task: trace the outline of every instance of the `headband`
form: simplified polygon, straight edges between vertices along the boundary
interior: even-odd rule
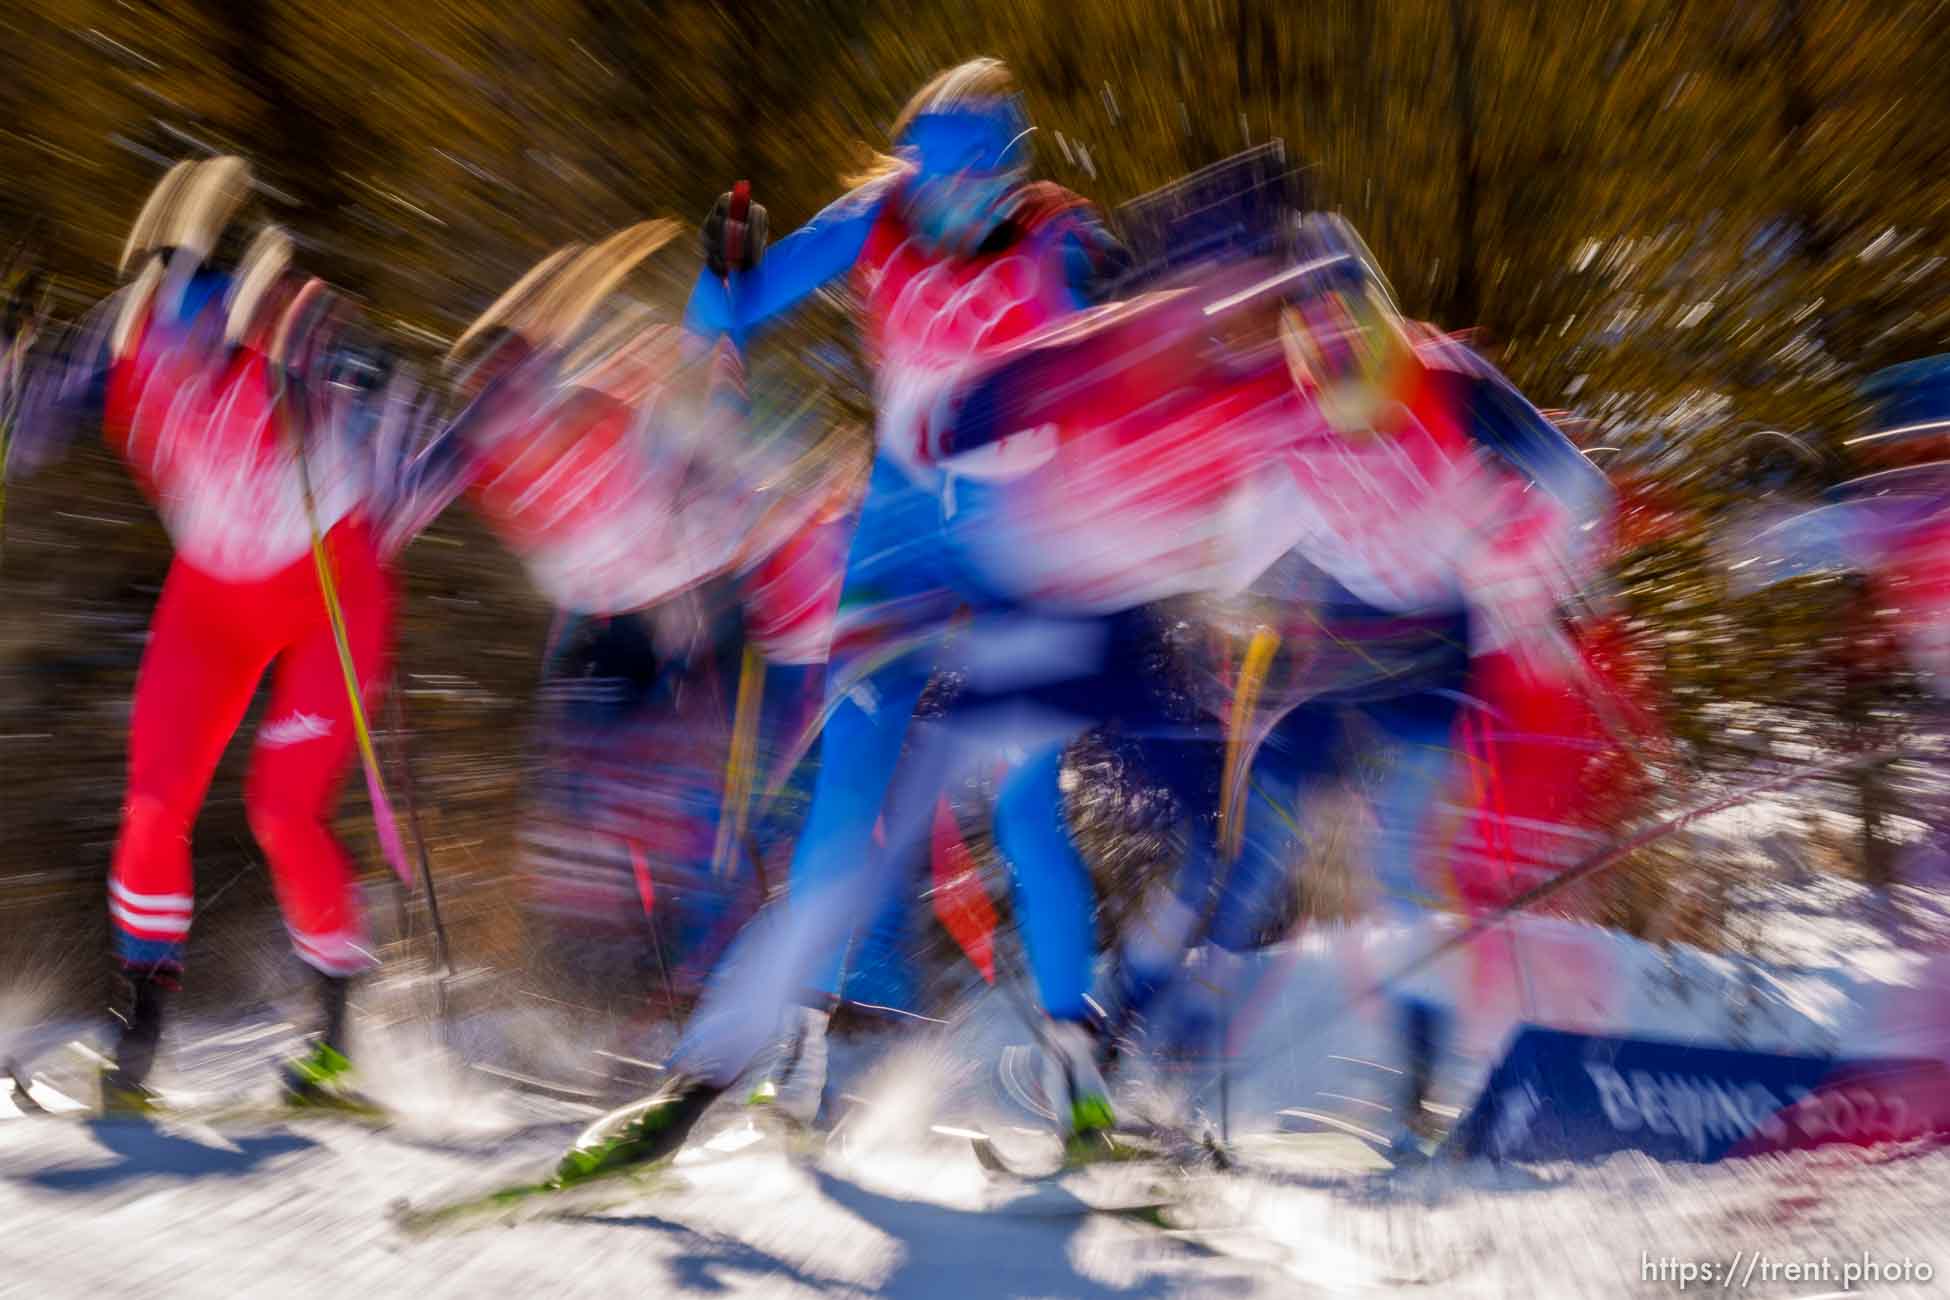
[[[917,115],[901,133],[895,148],[911,156],[924,176],[940,176],[962,171],[1001,172],[1027,163],[1027,138],[1031,130],[1017,97],[1006,98],[964,101],[951,109]]]

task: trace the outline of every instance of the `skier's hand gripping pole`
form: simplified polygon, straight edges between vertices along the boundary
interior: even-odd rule
[[[740,179],[732,189],[718,198],[702,224],[701,242],[704,259],[711,273],[721,279],[728,279],[732,271],[746,272],[753,269],[763,255],[769,236],[768,216],[765,207],[752,201],[750,181]]]

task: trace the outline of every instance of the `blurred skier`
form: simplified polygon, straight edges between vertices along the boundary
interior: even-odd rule
[[[893,884],[872,839],[920,695],[941,657],[942,638],[973,585],[956,567],[953,537],[963,513],[979,516],[988,485],[972,473],[1005,474],[1042,450],[1006,441],[954,474],[934,464],[927,413],[968,360],[1092,302],[1115,248],[1080,199],[1054,186],[1027,182],[1028,131],[1006,67],[983,58],[942,73],[914,96],[893,127],[895,156],[880,158],[851,192],[744,270],[732,256],[699,278],[688,323],[707,339],[727,334],[739,344],[828,283],[850,276],[862,302],[862,325],[874,363],[879,453],[849,551],[828,675],[830,713],[812,807],[794,859],[788,906],[763,920],[783,958],[722,978],[697,1011],[672,1059],[669,1085],[613,1124],[587,1134],[560,1164],[565,1181],[668,1155],[771,1038],[786,1006],[803,1001],[799,1032],[821,1037],[853,922],[873,918]],[[1092,1117],[1103,1088],[1080,1032],[1068,1051],[1079,1105],[1058,1110]],[[935,789],[890,804],[926,819]],[[913,827],[889,826],[889,846],[908,843]],[[915,774],[914,790],[930,786],[931,777]],[[729,226],[721,210],[710,227]]]
[[[1326,689],[1280,721],[1254,764],[1253,786],[1283,792],[1288,803],[1336,767],[1336,736],[1355,718],[1370,732],[1379,773],[1369,789],[1374,829],[1365,854],[1385,917],[1407,927],[1434,906],[1442,804],[1460,774],[1457,730],[1464,702],[1493,700],[1507,719],[1525,702],[1583,693],[1587,668],[1566,633],[1562,614],[1595,572],[1612,506],[1609,485],[1577,449],[1479,356],[1404,321],[1359,238],[1338,221],[1325,220],[1312,231],[1316,259],[1328,262],[1317,289],[1298,296],[1281,334],[1297,382],[1310,392],[1323,419],[1317,434],[1294,450],[1293,466],[1307,508],[1296,552],[1326,577],[1326,592],[1315,597],[1320,634],[1335,647],[1376,648],[1391,670],[1342,692]],[[1417,1129],[1443,1026],[1432,999],[1406,989],[1399,1005],[1409,1066],[1399,1118]],[[1561,760],[1555,772],[1576,774],[1577,765]]]
[[[1290,372],[1284,396],[1265,398],[1297,432],[1285,460],[1294,491],[1256,523],[1287,555],[1254,579],[1226,675],[1237,710],[1227,722],[1230,755],[1221,786],[1195,819],[1188,863],[1127,939],[1105,997],[1107,1048],[1177,979],[1188,944],[1206,946],[1190,1021],[1168,1037],[1200,1039],[1242,993],[1238,954],[1277,921],[1285,901],[1295,807],[1306,790],[1351,774],[1357,736],[1383,773],[1370,789],[1376,832],[1364,855],[1378,882],[1382,914],[1408,924],[1431,905],[1425,870],[1444,796],[1457,773],[1454,737],[1462,706],[1488,670],[1505,663],[1523,681],[1561,683],[1571,669],[1556,609],[1580,583],[1609,497],[1599,473],[1479,357],[1404,322],[1359,238],[1338,219],[1308,218],[1290,270],[1263,282],[1279,286],[1278,340]],[[1017,862],[1030,955],[1047,1004],[1078,1002],[1090,984],[1091,899],[1083,862],[1058,819],[1025,820],[1010,805],[1019,799],[1044,808],[1054,803],[1055,767],[1044,763],[1004,795],[997,840]],[[1072,396],[1040,403],[1035,418],[1062,422],[1119,419],[1126,407],[1105,402],[1108,389],[1076,382]],[[1048,350],[1038,365],[1059,372],[1069,356],[1130,352],[1129,339],[1092,342],[1088,323]],[[1402,1009],[1414,1059],[1434,1052],[1433,1007],[1413,998]],[[1289,680],[1256,707],[1276,646],[1284,652]],[[1153,370],[1143,376],[1161,389],[1193,381]],[[1221,386],[1264,382],[1236,364]],[[1140,332],[1142,316],[1105,327]]]
[[[351,983],[375,964],[361,912],[357,865],[329,826],[355,742],[350,702],[318,565],[329,565],[360,690],[370,702],[386,676],[396,588],[376,535],[372,454],[384,401],[355,375],[351,313],[333,293],[291,272],[289,239],[267,227],[240,258],[218,252],[252,186],[242,160],[222,158],[172,169],[142,211],[123,258],[135,279],[93,313],[30,383],[13,471],[24,471],[51,452],[64,425],[96,417],[159,511],[176,550],[143,657],[130,726],[128,792],[108,887],[115,956],[126,989],[113,1061],[101,1080],[105,1109],[142,1109],[170,998],[181,976],[194,907],[189,837],[212,774],[266,670],[276,670],[270,704],[258,733],[246,797],[250,825],[270,865],[294,949],[316,975],[324,1029],[282,1074],[294,1102],[361,1107],[348,1054],[347,1007]]]

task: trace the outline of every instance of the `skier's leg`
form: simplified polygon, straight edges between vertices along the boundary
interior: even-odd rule
[[[767,906],[745,927],[717,966],[670,1059],[665,1087],[613,1122],[586,1133],[558,1165],[557,1177],[571,1183],[618,1168],[664,1158],[677,1150],[706,1110],[789,1023],[789,1014],[840,958],[861,915],[874,916],[897,882],[899,853],[875,847],[872,830],[925,676],[902,669],[876,676],[875,700],[898,708],[871,714],[850,698],[829,721],[811,816],[795,857],[795,882],[785,898]],[[888,849],[912,842],[924,826],[932,800],[889,800]],[[927,737],[917,734],[913,749],[923,752],[933,747]],[[805,1032],[825,1033],[823,1021]]]
[[[860,919],[874,917],[881,899],[876,880],[893,854],[875,844],[874,829],[889,801],[889,788],[909,734],[912,711],[928,676],[925,665],[903,662],[874,675],[840,704],[826,726],[810,812],[795,851],[785,906],[766,909],[790,926],[775,926],[774,944],[791,934],[790,960],[769,962],[771,978],[762,983],[778,991],[777,1005],[769,1019],[755,1003],[735,1017],[744,1022],[730,1038],[715,1037],[729,1028],[713,1013],[736,985],[755,995],[758,985],[715,977],[678,1050],[677,1062],[694,1075],[726,1085],[742,1071],[761,1044],[748,1042],[750,1034],[763,1034],[792,1000],[822,1004],[836,988],[847,942]],[[900,837],[890,818],[885,835],[890,848]],[[749,949],[757,936],[749,933],[733,949]]]
[[[193,908],[190,832],[221,753],[240,722],[273,647],[254,636],[255,587],[223,583],[178,561],[173,565],[156,612],[138,678],[130,727],[128,792],[108,885],[114,954],[129,984],[130,1011],[123,1021],[114,1070],[104,1088],[133,1100],[151,1067],[161,1032],[165,995],[180,975]]]
[[[274,649],[240,629],[251,621],[249,588],[216,581],[180,562],[173,565],[158,605],[138,676],[130,729],[128,793],[109,883],[116,955],[125,967],[179,970],[191,913],[190,831],[217,764]]]
[[[819,915],[801,911],[793,926],[816,949],[828,945],[836,965],[845,960],[834,986],[843,982],[849,1000],[896,995],[876,990],[876,981],[905,980],[905,939],[911,931],[917,899],[917,864],[923,857],[934,808],[947,785],[957,756],[954,734],[942,720],[917,721],[911,727],[866,859],[841,893],[804,893],[788,903],[788,912],[823,897],[845,909],[824,906]],[[816,1000],[788,1009],[787,1065],[778,1084],[778,1106],[805,1124],[817,1119],[827,1086],[827,1037],[835,1000]]]
[[[1253,948],[1284,916],[1303,839],[1296,824],[1302,792],[1337,772],[1337,725],[1325,710],[1303,720],[1304,750],[1268,742],[1247,774],[1248,783],[1237,804],[1243,819],[1236,853],[1228,857],[1218,842],[1203,836],[1197,849],[1215,864],[1209,871],[1215,881],[1204,903],[1203,943],[1179,983],[1160,1034],[1161,1046],[1199,1055],[1228,1052],[1229,1022],[1236,1007],[1251,993],[1256,970],[1251,959]]]
[[[903,604],[928,602],[946,584],[938,498],[914,485],[899,468],[883,461],[875,464],[869,492],[848,551],[836,623],[834,652],[826,670],[825,687],[830,696],[845,693],[820,736],[813,796],[791,865],[788,889],[794,897],[808,897],[851,869],[872,851],[872,838],[900,758],[908,723],[935,666],[932,648],[915,652],[862,678],[861,667],[876,652],[873,635],[860,645],[861,629],[897,636]],[[829,1007],[837,996],[848,943],[843,938],[812,972],[806,987],[795,993],[810,1007]],[[871,912],[857,918],[871,923]]]
[[[1098,1027],[1092,1025],[1088,995],[1096,950],[1095,893],[1089,869],[1077,850],[1066,818],[1059,780],[1064,744],[1049,744],[1018,767],[1004,783],[995,811],[995,838],[1012,871],[1020,929],[1038,991],[1050,1021],[1045,1055],[1050,1067],[1046,1090],[1065,1137],[1107,1131],[1114,1126],[1114,1116],[1099,1064]]]
[[[908,957],[919,888],[915,853],[903,852],[888,868],[897,876],[882,907],[856,930],[845,955],[841,989],[847,1001],[903,1008],[913,1007],[917,994]]]
[[[827,1034],[837,997],[840,969],[836,962],[827,979],[815,979],[808,996],[787,1006],[778,1047],[752,1099],[771,1103],[781,1113],[802,1124],[811,1124],[817,1117],[824,1099],[828,1054]],[[824,665],[768,665],[762,698],[760,771],[773,771],[818,713]],[[818,769],[819,747],[817,740],[794,773],[776,773],[773,780],[786,783],[772,814],[750,831],[752,850],[770,860],[773,847],[782,842],[796,843]]]
[[[1454,728],[1460,705],[1457,690],[1438,689],[1368,706],[1365,710],[1384,738],[1383,772],[1373,795],[1375,826],[1369,857],[1384,915],[1410,926],[1427,908],[1424,872],[1444,791],[1455,770]],[[1449,1015],[1442,1009],[1432,981],[1425,978],[1395,992],[1395,1009],[1407,1061],[1394,1142],[1404,1152],[1426,1128],[1424,1107],[1448,1036]]]
[[[337,644],[319,589],[310,575],[293,574],[293,599],[310,615],[305,632],[280,656],[264,723],[260,726],[246,790],[246,807],[254,835],[267,858],[294,948],[319,979],[323,1027],[310,1055],[296,1065],[304,1082],[344,1082],[347,1044],[345,1017],[350,981],[374,966],[360,905],[357,864],[331,830],[331,819],[357,751],[355,725]],[[383,688],[390,648],[393,597],[390,583],[362,530],[348,524],[335,529],[328,542],[355,672],[368,709]]]
[[[1120,946],[1113,996],[1124,1019],[1145,1015],[1161,993],[1178,978],[1187,950],[1223,932],[1231,948],[1242,947],[1256,930],[1263,909],[1277,902],[1291,850],[1290,819],[1298,789],[1309,779],[1332,770],[1341,730],[1338,709],[1318,703],[1293,710],[1263,742],[1255,757],[1243,802],[1247,820],[1241,839],[1241,861],[1222,861],[1218,812],[1223,746],[1212,742],[1161,741],[1145,745],[1145,765],[1171,788],[1184,814],[1187,856],[1171,886],[1155,890]]]
[[[808,945],[801,983],[776,995],[759,994],[752,978],[740,981],[749,996],[777,1002],[783,1039],[769,1089],[782,1112],[806,1124],[816,1119],[825,1091],[828,1058],[826,1038],[843,982],[852,983],[856,972],[898,959],[898,940],[882,931],[904,932],[914,897],[912,865],[923,825],[915,809],[930,807],[945,778],[944,727],[901,725],[864,733],[835,714],[823,741],[811,813],[798,841],[785,905],[771,921],[773,961],[789,948]],[[921,673],[918,665],[877,675],[872,683],[876,698],[896,697],[894,707],[910,714],[925,685],[925,674],[903,681],[902,672]],[[869,809],[860,790],[845,788],[848,771],[882,791],[879,800]],[[705,1005],[692,1022],[703,1042]],[[740,947],[760,944],[756,934],[741,938]],[[714,978],[714,988],[731,989],[730,981]],[[816,834],[824,849],[808,852]]]
[[[939,499],[909,482],[897,465],[878,462],[849,553],[827,690],[838,701],[821,737],[821,759],[808,818],[795,853],[787,899],[761,910],[721,960],[670,1061],[670,1082],[630,1116],[584,1136],[562,1161],[557,1174],[572,1182],[613,1168],[661,1158],[677,1149],[704,1111],[776,1036],[796,1001],[825,1001],[855,923],[878,910],[885,855],[874,852],[872,836],[918,700],[935,664],[932,641],[862,676],[856,669],[873,651],[853,647],[858,630],[902,623],[938,628],[943,591]],[[889,843],[900,838],[890,825]]]
[[[825,726],[810,808],[792,860],[788,890],[790,908],[827,909],[846,921],[834,940],[824,943],[791,995],[812,1006],[827,1005],[837,995],[848,942],[856,923],[876,918],[863,897],[845,901],[850,889],[875,860],[887,857],[895,836],[885,827],[887,846],[875,844],[875,833],[909,734],[910,719],[929,676],[930,663],[910,662],[895,665],[856,685]]]
[[[330,825],[346,777],[357,753],[357,737],[336,640],[317,584],[307,582],[312,613],[305,631],[279,658],[265,718],[260,727],[246,789],[246,806],[252,830],[270,865],[285,920],[299,958],[322,974],[343,979],[373,966],[357,895],[358,868]],[[387,580],[370,548],[343,526],[331,535],[335,576],[355,671],[368,710],[383,689],[390,644],[392,601]]]
[[[1372,797],[1376,827],[1368,857],[1383,906],[1404,917],[1427,909],[1430,900],[1426,868],[1443,793],[1458,760],[1453,729],[1461,705],[1458,692],[1432,689],[1400,699],[1371,704],[1364,710],[1383,736],[1382,772]]]
[[[996,803],[994,823],[996,842],[1008,862],[1017,901],[1018,919],[1033,976],[1045,1010],[1056,1020],[1081,1021],[1087,1017],[1090,979],[1095,946],[1095,896],[1089,870],[1074,844],[1066,818],[1059,782],[1064,747],[1053,744],[1029,758],[1007,777]]]

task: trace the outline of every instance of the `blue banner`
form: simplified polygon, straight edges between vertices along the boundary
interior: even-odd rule
[[[1950,1133],[1950,1072],[1942,1062],[1916,1059],[1855,1059],[1771,1053],[1648,1039],[1595,1036],[1526,1026],[1516,1038],[1473,1108],[1448,1138],[1445,1150],[1461,1156],[1524,1161],[1586,1160],[1634,1149],[1660,1160],[1698,1162],[1841,1142],[1864,1145]]]

